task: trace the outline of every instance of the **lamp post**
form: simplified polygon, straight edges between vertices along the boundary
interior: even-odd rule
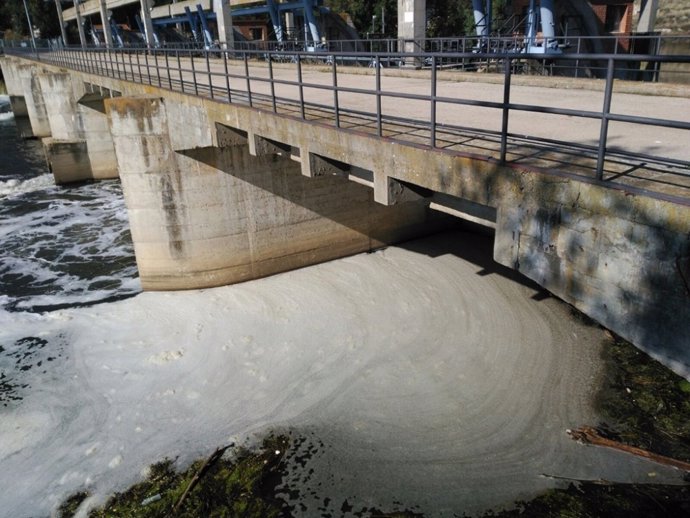
[[[32,23],[30,17],[28,8],[26,0],[23,0],[23,3],[28,24],[30,37],[31,37],[32,47],[35,52],[36,49],[36,44],[33,29]]]

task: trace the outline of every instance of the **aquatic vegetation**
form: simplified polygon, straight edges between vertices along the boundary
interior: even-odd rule
[[[602,434],[610,438],[669,457],[690,462],[690,396],[687,391],[690,383],[629,343],[617,337],[612,336],[603,346],[603,359],[606,364],[605,379],[597,397],[597,407],[606,420],[597,427]]]
[[[198,461],[182,472],[175,471],[173,460],[167,459],[150,467],[148,478],[124,492],[113,495],[102,508],[91,510],[90,518],[135,517],[151,518],[168,516],[185,517],[250,517],[275,518],[287,515],[283,502],[275,497],[275,489],[281,478],[281,462],[288,440],[281,436],[268,436],[257,451],[241,449],[228,458],[219,455]],[[72,515],[88,495],[81,492],[69,498],[59,509],[59,516],[65,518]]]

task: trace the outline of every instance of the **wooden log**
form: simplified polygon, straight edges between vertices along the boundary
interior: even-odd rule
[[[621,443],[621,442],[602,437],[596,429],[590,426],[583,426],[574,430],[568,430],[569,435],[574,439],[586,444],[590,444],[598,446],[602,446],[622,451],[651,460],[660,464],[672,466],[685,471],[690,471],[690,463],[661,455],[636,447]]]

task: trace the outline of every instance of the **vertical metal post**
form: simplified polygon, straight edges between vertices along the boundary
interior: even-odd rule
[[[194,89],[195,95],[198,96],[198,87],[196,78],[196,74],[193,54],[190,51],[189,56],[190,54],[190,59],[192,74],[192,78]]]
[[[148,54],[150,54],[146,51],[144,51],[145,65],[145,67],[147,71],[147,81],[150,86],[152,84],[151,79],[150,68],[148,58]]]
[[[431,82],[430,105],[430,144],[431,148],[436,148],[436,107],[437,85],[437,72],[436,68],[437,62],[437,56],[433,54],[431,65],[432,68],[431,73]]]
[[[177,64],[179,76],[181,89],[182,93],[184,93],[185,92],[184,85],[181,63],[179,52],[177,49],[176,52]]]
[[[210,51],[206,50],[205,54],[207,70],[208,79],[210,95],[211,99],[215,98],[214,97],[213,88],[212,76],[210,66]]]
[[[577,78],[579,77],[580,61],[578,57],[575,62],[575,77]],[[576,53],[579,55],[581,51],[581,46],[582,38],[578,38],[577,48]]]
[[[611,105],[614,76],[614,65],[615,63],[613,58],[609,58],[608,61],[607,73],[602,114],[601,115],[601,125],[598,152],[596,170],[596,180],[603,180],[603,171],[607,144],[608,124]]]
[[[132,58],[132,54],[130,53],[128,53],[129,58],[130,70],[132,75],[132,79],[133,81],[135,76],[134,72]],[[125,78],[126,80],[126,77]]]
[[[511,71],[512,65],[510,57],[507,57],[504,62],[504,89],[502,113],[501,145],[500,150],[500,164],[506,164],[507,144],[509,121],[509,111],[511,82]]]
[[[243,55],[244,56],[245,74],[247,91],[248,101],[249,106],[252,107],[251,83],[249,75],[248,56],[246,51]]]
[[[275,91],[274,75],[273,71],[272,58],[272,54],[269,52],[267,55],[269,74],[270,86],[272,105],[273,112],[277,114],[277,107]]]
[[[332,80],[333,84],[334,106],[335,124],[337,128],[340,128],[339,98],[338,92],[337,69],[337,61],[334,56],[332,63]]]
[[[298,82],[300,105],[300,110],[302,119],[305,119],[304,93],[303,84],[302,69],[301,60],[301,56],[298,52],[297,57],[297,68]]]
[[[138,82],[143,83],[143,78],[141,70],[140,55],[140,54],[137,50],[136,55],[136,62],[137,66]]]
[[[153,53],[156,72],[158,87],[162,87],[161,77],[160,72],[158,61],[158,52],[154,49]]]
[[[230,82],[228,68],[228,62],[227,51],[226,49],[223,53],[224,59],[224,67],[226,86],[227,100],[229,104],[231,101]]]
[[[164,49],[165,63],[167,74],[167,84],[169,89],[171,90],[173,89],[172,85],[171,74],[169,63],[169,51],[166,49]]]
[[[377,134],[379,137],[383,136],[382,125],[382,113],[381,90],[381,74],[380,59],[377,54],[375,57],[375,67],[376,75],[375,73],[376,87],[376,112],[377,130]]]

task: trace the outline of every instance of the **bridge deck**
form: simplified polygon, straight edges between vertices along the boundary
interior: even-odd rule
[[[240,60],[172,55],[164,56],[133,53],[108,55],[102,53],[87,60],[74,59],[73,66],[84,70],[198,95],[211,96],[220,101],[249,104],[256,108],[305,119],[316,124],[338,125],[344,130],[379,134],[384,138],[425,146],[433,145],[448,152],[468,154],[485,159],[499,159],[503,110],[498,107],[503,100],[504,85],[496,82],[496,74],[483,74],[486,82],[476,81],[482,74],[438,73],[433,111],[430,70],[381,69],[337,67],[337,95],[333,92],[333,68],[322,64],[267,63],[260,60]],[[511,86],[510,103],[516,108],[510,110],[506,154],[506,162],[517,167],[534,168],[595,179],[601,123],[597,118],[519,110],[521,105],[594,113],[603,111],[605,81],[557,78],[532,78],[529,84],[519,84],[519,75]],[[602,180],[609,183],[690,200],[690,130],[610,121]],[[645,83],[627,84],[627,89],[635,93],[615,92],[611,108],[612,113],[690,122],[690,87],[674,87]],[[44,54],[40,60],[49,61],[59,59],[53,54]],[[477,103],[495,103],[494,107],[478,106]]]

